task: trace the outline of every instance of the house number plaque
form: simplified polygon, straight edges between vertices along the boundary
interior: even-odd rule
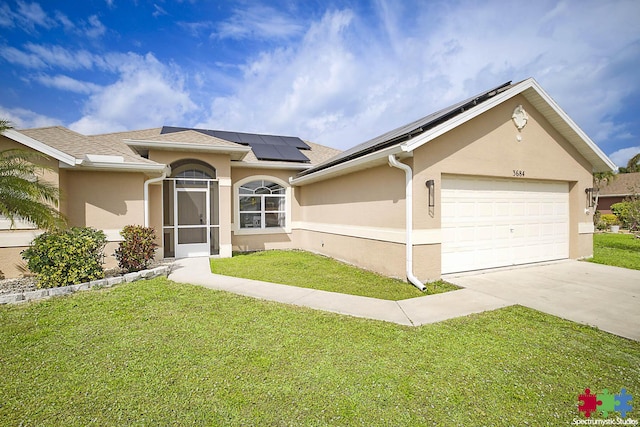
[[[524,177],[525,175],[525,171],[523,170],[513,170],[513,176],[516,177]]]

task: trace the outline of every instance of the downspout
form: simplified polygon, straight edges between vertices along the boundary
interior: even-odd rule
[[[408,281],[423,292],[426,288],[413,273],[413,254],[412,231],[413,218],[412,203],[413,199],[412,194],[412,169],[407,165],[398,161],[394,154],[390,154],[388,158],[389,165],[405,171],[406,184],[405,188],[406,200],[406,254],[406,274]]]
[[[163,180],[172,172],[170,166],[166,166],[162,173],[160,177],[150,179],[145,181],[143,189],[144,209],[144,227],[149,227],[150,220],[149,197],[149,185]]]

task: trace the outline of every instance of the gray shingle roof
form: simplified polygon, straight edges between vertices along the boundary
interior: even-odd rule
[[[148,164],[155,164],[156,162],[143,158],[136,153],[123,143],[121,138],[111,136],[114,134],[101,135],[100,138],[91,136],[86,136],[60,126],[20,130],[19,132],[70,155],[78,159],[83,159],[89,154],[112,156],[121,156],[125,163]]]
[[[124,140],[164,142],[163,141],[207,146],[234,147],[249,147],[191,130],[166,134],[161,134],[162,127],[95,135],[83,135],[61,126],[48,127],[20,130],[19,132],[78,159],[84,159],[89,154],[123,157],[125,163],[150,164],[158,164],[141,156],[132,148],[126,144]],[[305,154],[313,165],[323,162],[339,153],[339,150],[311,142],[305,141],[311,150],[305,150]],[[257,159],[253,152],[249,152],[243,159],[243,163],[265,163]],[[310,163],[300,165],[304,167]]]

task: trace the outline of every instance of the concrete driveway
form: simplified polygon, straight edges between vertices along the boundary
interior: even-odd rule
[[[602,330],[640,342],[640,271],[571,260],[564,260],[559,262],[488,271],[447,275],[443,279],[462,287],[470,289],[517,304],[580,323],[595,326]]]

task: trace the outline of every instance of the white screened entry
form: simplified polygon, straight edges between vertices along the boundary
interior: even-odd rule
[[[480,177],[443,177],[441,193],[442,213],[442,274],[569,258],[569,190],[567,182],[536,181],[520,179],[495,179]]]

